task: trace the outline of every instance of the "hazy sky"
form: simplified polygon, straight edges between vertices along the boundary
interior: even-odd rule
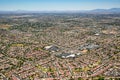
[[[98,8],[101,9],[116,8],[120,8],[120,0],[0,0],[0,10],[28,10],[41,11],[46,10],[50,11],[53,10],[51,11],[56,10],[83,10],[98,9]]]

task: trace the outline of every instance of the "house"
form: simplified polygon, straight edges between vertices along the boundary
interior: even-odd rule
[[[45,50],[51,51],[52,52],[56,52],[60,50],[57,46],[53,45],[49,45],[51,46],[45,46]]]
[[[20,77],[15,74],[12,75],[12,80],[22,80],[19,78]]]
[[[2,80],[8,80],[5,75],[3,75],[2,73],[0,73],[0,77],[2,77]],[[0,78],[1,79],[1,78]]]

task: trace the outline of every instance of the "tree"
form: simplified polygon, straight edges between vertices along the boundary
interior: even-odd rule
[[[97,79],[100,80],[104,80],[104,77],[101,76]]]

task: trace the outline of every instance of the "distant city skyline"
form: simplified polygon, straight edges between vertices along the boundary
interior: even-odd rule
[[[21,10],[36,11],[51,11],[58,10],[56,11],[75,10],[85,10],[100,9],[105,9],[116,8],[120,8],[120,0],[0,0],[0,10],[7,11]]]

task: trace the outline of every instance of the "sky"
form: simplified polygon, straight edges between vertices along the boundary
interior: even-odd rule
[[[60,11],[67,10],[86,10],[99,9],[103,9],[116,8],[120,8],[120,0],[0,0],[0,10],[8,11],[21,10],[36,11],[52,11],[56,10]]]

